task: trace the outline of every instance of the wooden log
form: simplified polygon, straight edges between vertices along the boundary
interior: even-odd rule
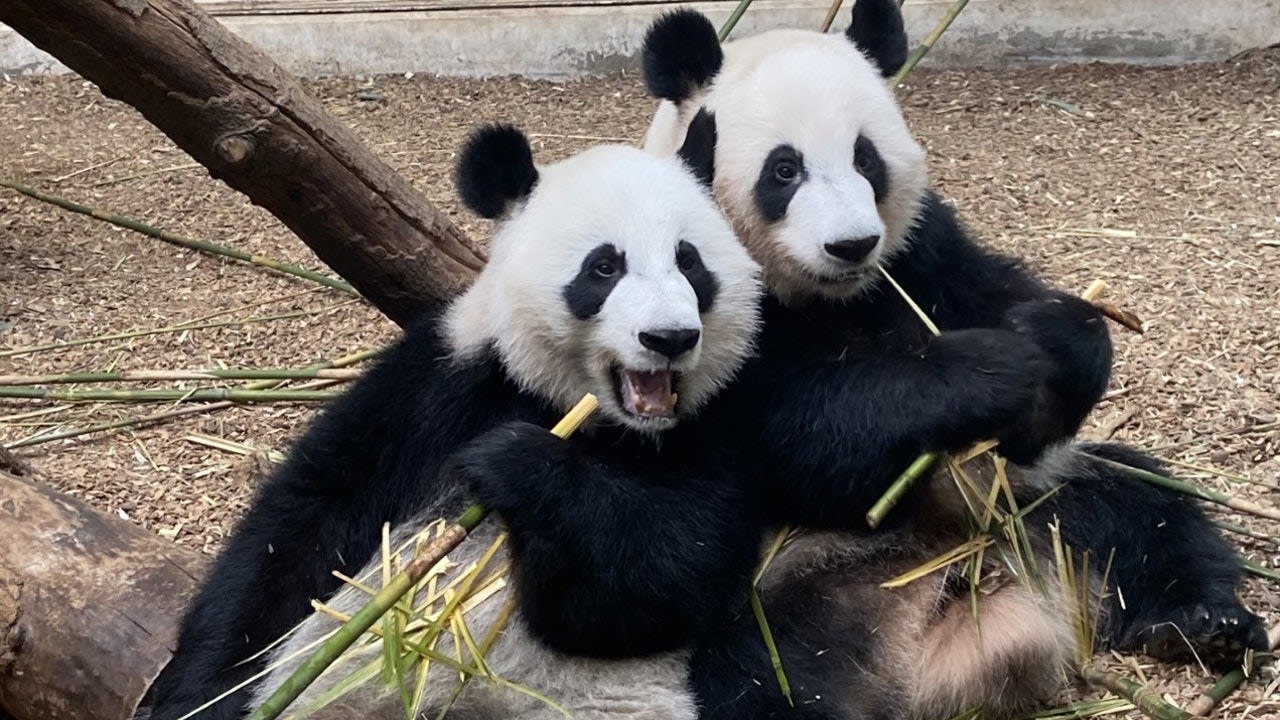
[[[132,716],[156,676],[172,655],[182,611],[205,567],[202,557],[118,517],[102,514],[82,502],[29,479],[0,471],[0,717],[6,712],[20,720],[70,719],[87,720],[126,720]]]
[[[217,177],[272,213],[312,248],[316,255],[397,323],[404,325],[431,299],[448,299],[466,286],[485,260],[484,253],[408,182],[379,159],[270,58],[236,36],[188,0],[3,0],[0,4],[0,21],[99,87],[105,95],[129,104]]]

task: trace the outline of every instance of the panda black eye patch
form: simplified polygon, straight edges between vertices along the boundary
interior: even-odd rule
[[[625,255],[621,253],[611,244],[602,244],[593,249],[583,260],[578,273],[562,290],[563,297],[571,313],[579,319],[587,319],[597,314],[613,289],[626,273]]]
[[[854,161],[855,169],[868,181],[872,188],[876,202],[881,202],[888,191],[888,184],[887,167],[873,142],[864,136],[860,135],[855,143],[854,154]]]
[[[776,222],[784,216],[791,199],[806,177],[802,155],[790,145],[784,144],[776,147],[770,152],[762,165],[754,190],[754,199],[760,213],[768,222]]]
[[[718,279],[704,264],[697,249],[690,242],[682,241],[678,244],[676,255],[677,267],[687,280],[694,291],[697,299],[699,313],[705,313],[711,308],[718,293],[719,287]]]

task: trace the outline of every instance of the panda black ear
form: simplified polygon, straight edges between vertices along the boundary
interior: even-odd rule
[[[678,103],[687,99],[700,88],[706,85],[720,70],[723,60],[723,53],[716,30],[706,16],[692,9],[682,8],[663,15],[651,24],[642,45],[642,71],[646,87],[653,96]]]
[[[530,143],[521,131],[511,125],[495,124],[473,130],[462,151],[456,168],[455,179],[458,192],[464,204],[482,217],[493,219],[504,215],[511,203],[528,197],[538,180],[539,175],[533,161]]]
[[[714,159],[717,140],[717,129],[714,114],[703,107],[695,116],[689,125],[684,142],[677,152],[683,162],[706,187],[711,188],[714,178]]]
[[[884,77],[891,77],[905,64],[908,53],[908,40],[902,15],[896,0],[854,0],[851,23],[846,32],[846,36],[876,64]]]

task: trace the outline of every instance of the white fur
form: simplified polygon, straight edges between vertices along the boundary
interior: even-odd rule
[[[589,391],[597,395],[604,415],[647,433],[669,428],[671,420],[635,418],[624,412],[615,398],[612,364],[619,363],[632,370],[671,369],[681,374],[677,416],[694,412],[735,374],[751,348],[758,319],[759,267],[735,240],[734,234],[705,188],[674,158],[658,159],[632,147],[600,146],[558,163],[539,168],[540,178],[528,200],[500,224],[491,244],[491,258],[484,272],[450,310],[446,325],[455,350],[463,357],[495,345],[505,366],[530,392],[547,397],[565,411]],[[595,317],[580,321],[571,314],[561,295],[589,252],[606,241],[626,255],[626,272]],[[697,248],[705,265],[719,280],[720,290],[710,311],[700,317],[693,289],[676,267],[676,248],[683,239]],[[657,329],[701,329],[699,347],[674,363],[639,344],[638,333]]]
[[[487,666],[499,678],[524,686],[563,706],[578,720],[695,720],[694,699],[687,686],[687,651],[672,652],[641,659],[611,660],[574,658],[548,649],[532,636],[516,610],[484,657]],[[473,677],[446,716],[469,720],[560,720],[565,717],[556,708],[530,695],[481,677]],[[311,614],[269,655],[268,662],[274,669],[254,690],[248,707],[257,708],[341,623],[325,614]],[[406,715],[398,687],[374,680],[342,694],[340,699],[307,716],[313,720],[402,720]],[[327,692],[370,662],[379,662],[380,642],[354,645],[292,704],[285,714],[306,711]],[[441,712],[458,687],[459,672],[438,662],[428,665],[418,718],[433,719]],[[497,537],[498,526],[490,521],[482,525],[445,559],[458,565],[439,584],[445,583],[482,558]],[[464,616],[469,633],[479,644],[490,632],[512,594],[509,585],[468,610]],[[409,546],[400,554],[402,565],[411,559],[413,544],[407,541],[443,513],[435,506],[391,532],[391,547]],[[325,603],[348,616],[357,612],[370,596],[346,585]],[[356,577],[377,587],[380,582],[381,558],[376,556]],[[456,659],[459,653],[453,633],[441,632],[435,650]],[[486,566],[482,578],[510,561],[504,543]],[[475,664],[464,644],[463,663]],[[414,601],[419,606],[424,600],[425,592]]]
[[[902,248],[903,242],[917,216],[928,181],[925,151],[912,137],[890,88],[875,66],[846,37],[803,30],[780,29],[725,43],[723,68],[705,90],[679,105],[662,100],[646,136],[645,150],[664,156],[681,145],[689,123],[700,105],[715,113],[718,138],[715,171],[715,192],[743,242],[763,266],[768,289],[784,300],[817,295],[839,299],[857,296],[876,278],[875,265]],[[761,217],[753,198],[754,185],[769,151],[785,142],[801,152],[809,176],[796,192],[783,219],[771,224]],[[854,145],[860,133],[874,143],[887,167],[889,193],[877,207],[870,184],[854,169]],[[883,240],[855,271],[827,256],[826,243],[879,234]]]

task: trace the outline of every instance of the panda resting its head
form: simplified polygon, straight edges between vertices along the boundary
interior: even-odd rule
[[[645,150],[667,156],[695,132],[718,138],[713,167],[715,193],[750,252],[763,265],[768,288],[784,301],[816,296],[837,299],[855,298],[879,278],[876,268],[902,248],[921,207],[928,181],[925,151],[912,137],[886,79],[906,61],[907,37],[895,0],[856,0],[849,30],[841,34],[781,28],[721,45],[708,18],[688,8],[665,14],[650,27],[642,51],[644,78],[651,93],[663,99],[646,137]]]
[[[495,350],[509,376],[525,390],[566,411],[588,391],[598,396],[602,416],[644,434],[662,432],[695,411],[733,377],[752,349],[759,318],[760,268],[741,246],[706,185],[715,139],[686,143],[678,157],[659,158],[631,146],[599,146],[554,164],[535,166],[528,140],[517,128],[495,124],[472,133],[457,167],[457,183],[463,202],[481,216],[499,221],[490,246],[490,260],[471,287],[451,307],[446,318],[448,336],[457,355],[464,358]]]

